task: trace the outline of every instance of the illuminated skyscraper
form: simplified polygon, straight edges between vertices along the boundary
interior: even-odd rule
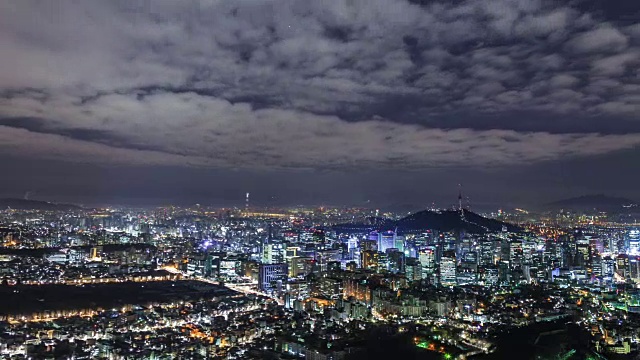
[[[378,264],[378,257],[379,253],[376,251],[370,250],[366,250],[361,253],[361,261],[362,267],[363,269],[372,270],[377,270]]]
[[[398,236],[395,231],[387,231],[385,232],[375,233],[371,234],[370,239],[373,240],[377,240],[377,250],[380,252],[385,252],[388,250],[386,249],[395,248],[400,251],[404,251],[404,236]]]
[[[286,249],[282,243],[269,243],[264,245],[263,246],[262,259],[262,263],[267,264],[285,263],[285,259]]]
[[[456,275],[457,274],[456,267],[457,267],[455,253],[448,251],[443,254],[440,261],[439,275],[440,284],[443,286],[454,286],[457,284]]]
[[[627,278],[629,274],[629,257],[628,255],[620,254],[616,259],[616,273],[623,278]]]
[[[601,271],[603,280],[608,282],[612,281],[614,275],[615,269],[615,261],[609,257],[606,257],[602,259]]]
[[[289,277],[300,277],[305,276],[309,274],[313,271],[314,264],[315,262],[312,258],[308,257],[300,257],[296,256],[291,258],[288,262],[289,273]]]
[[[635,282],[640,282],[640,257],[633,256],[629,256],[629,277]]]
[[[523,245],[522,241],[513,241],[509,243],[509,257],[508,259],[511,267],[522,264],[523,256]]]
[[[635,228],[629,230],[625,236],[625,242],[627,249],[628,254],[636,255],[640,255],[640,230]]]
[[[478,246],[479,252],[479,265],[486,266],[490,266],[495,265],[497,256],[496,257],[497,249],[499,246],[499,242],[494,241],[487,239],[481,241]]]
[[[273,292],[280,292],[283,288],[283,284],[287,285],[286,284],[288,276],[288,270],[286,264],[261,264],[259,267],[259,290],[270,293]]]
[[[422,279],[422,273],[421,264],[418,259],[409,257],[410,258],[406,258],[405,271],[406,277],[408,281],[414,281]]]
[[[576,251],[582,265],[586,264],[589,260],[590,254],[589,240],[584,238],[581,238],[576,240]]]
[[[430,246],[419,251],[419,259],[421,267],[421,277],[425,279],[436,272],[436,250],[435,246]]]

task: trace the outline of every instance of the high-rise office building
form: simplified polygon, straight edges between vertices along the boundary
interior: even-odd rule
[[[601,270],[603,281],[609,282],[612,281],[615,271],[615,262],[612,258],[608,257],[603,257],[601,263]]]
[[[624,254],[620,254],[616,259],[616,273],[621,277],[626,279],[629,275],[629,256]]]
[[[329,249],[331,250],[325,250],[317,251],[316,256],[316,263],[318,267],[319,271],[324,272],[328,271],[328,264],[333,261],[340,261],[342,257],[340,250]]]
[[[439,281],[442,286],[455,286],[457,283],[457,277],[456,279],[457,271],[457,266],[455,254],[454,252],[448,251],[443,254],[440,261],[439,272]]]
[[[427,279],[430,275],[435,273],[436,269],[436,250],[435,246],[429,246],[424,249],[420,250],[418,254],[418,258],[420,262],[421,268],[421,278]]]
[[[416,258],[408,257],[405,264],[405,275],[408,281],[416,281],[422,279],[422,270],[420,261]]]
[[[629,229],[625,235],[625,242],[627,249],[628,254],[636,255],[640,255],[640,230],[635,228],[631,228],[633,229]]]
[[[590,271],[590,274],[592,278],[602,278],[602,260],[600,256],[596,254],[592,258],[590,262],[588,270]]]
[[[640,257],[634,256],[630,256],[629,259],[629,277],[635,282],[640,282]]]
[[[536,243],[533,241],[523,241],[522,244],[522,263],[525,265],[532,265],[534,261],[533,260],[536,254]]]
[[[370,250],[366,250],[361,253],[361,265],[363,269],[370,270],[377,270],[378,266],[378,262],[379,253],[376,251]]]
[[[511,267],[518,266],[516,265],[521,265],[523,260],[523,242],[521,241],[513,241],[509,243],[509,257],[508,259]]]
[[[478,244],[479,254],[479,265],[484,266],[488,266],[495,265],[496,261],[497,243],[499,246],[499,242],[494,241],[490,239],[484,239]]]
[[[378,244],[377,241],[377,236],[374,241],[371,238],[367,240],[363,240],[359,242],[360,251],[363,252],[368,250],[377,251]]]
[[[314,260],[309,257],[300,257],[296,256],[288,260],[287,265],[288,265],[289,277],[303,277],[309,274],[313,271],[313,266]]]
[[[590,256],[590,251],[589,240],[584,238],[581,238],[576,240],[576,252],[578,256],[579,264],[580,265],[584,265],[588,263]]]
[[[283,243],[268,243],[263,245],[262,258],[262,263],[267,264],[277,264],[285,262],[286,249]]]
[[[282,263],[283,264],[261,264],[259,267],[259,281],[258,285],[260,290],[268,293],[277,292],[281,292],[284,284],[285,286],[287,281],[288,275],[288,270],[286,264]]]
[[[369,240],[377,240],[377,250],[380,252],[386,252],[387,249],[394,248],[398,249],[400,251],[404,251],[404,243],[405,239],[404,236],[400,236],[394,231],[388,231],[384,232],[377,232],[370,234]]]
[[[389,257],[387,252],[378,252],[378,266],[376,271],[382,273],[389,271]]]
[[[387,268],[391,273],[403,273],[405,270],[405,257],[404,253],[394,248],[387,250],[387,259],[388,263]]]

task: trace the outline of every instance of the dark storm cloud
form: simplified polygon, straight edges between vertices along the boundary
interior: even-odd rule
[[[49,128],[48,126],[52,122],[36,118],[6,118],[4,119],[0,119],[0,126],[4,126],[17,128],[27,130],[31,132],[47,134],[54,134],[66,136],[73,139],[77,139],[89,141],[103,141],[107,138],[110,142],[114,140],[113,135],[103,131],[91,129],[75,129],[67,128],[57,129]]]
[[[405,0],[283,1],[221,1],[197,2],[156,1],[152,2],[46,2],[24,1],[0,3],[0,149],[8,153],[85,162],[98,161],[120,164],[186,164],[209,167],[373,168],[380,165],[407,168],[419,166],[498,165],[597,155],[637,147],[640,143],[638,113],[640,105],[640,29],[636,21],[619,21],[590,2],[569,3],[522,0],[435,2],[410,2]]]

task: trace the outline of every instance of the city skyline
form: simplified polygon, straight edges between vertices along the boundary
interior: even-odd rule
[[[454,202],[459,183],[475,203],[496,206],[531,206],[572,196],[603,194],[640,199],[640,192],[634,180],[640,175],[640,142],[638,65],[640,50],[639,5],[628,2],[581,1],[557,2],[508,0],[448,2],[444,1],[377,1],[155,2],[143,5],[126,2],[78,3],[3,2],[0,6],[0,42],[4,59],[0,67],[0,148],[5,176],[0,179],[0,196],[20,197],[30,191],[34,198],[64,202],[146,204],[209,202],[241,205],[247,191],[256,203],[360,205],[369,201],[379,206]]]

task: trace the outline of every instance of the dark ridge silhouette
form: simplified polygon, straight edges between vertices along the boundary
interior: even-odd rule
[[[432,230],[443,232],[453,231],[457,230],[472,233],[499,232],[506,228],[507,231],[514,232],[522,231],[519,227],[497,220],[487,218],[467,210],[423,210],[396,221],[387,220],[377,224],[342,224],[334,226],[334,230],[345,233],[360,233],[368,231],[385,230],[396,230],[400,233],[417,233]]]
[[[429,230],[446,231],[463,230],[469,233],[497,232],[502,231],[504,226],[509,231],[517,232],[521,229],[516,226],[493,219],[487,218],[473,212],[465,210],[461,211],[457,210],[443,210],[439,211],[425,210],[410,215],[387,226],[388,231],[392,228],[397,228],[399,232],[404,232],[408,233]]]
[[[12,198],[2,198],[0,201],[0,209],[4,210],[9,208],[16,210],[33,210],[56,211],[67,211],[80,210],[83,208],[77,205],[67,204],[61,204],[35,200],[31,200]]]
[[[565,199],[546,204],[545,208],[556,209],[579,210],[624,211],[633,208],[638,208],[638,202],[626,198],[609,196],[602,194],[595,195],[588,195]]]

